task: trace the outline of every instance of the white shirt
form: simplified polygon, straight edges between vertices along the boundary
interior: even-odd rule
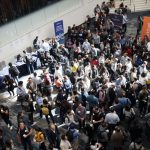
[[[109,113],[107,114],[106,114],[105,118],[105,122],[109,124],[114,124],[114,125],[118,123],[120,120],[117,114],[115,113]]]
[[[61,71],[61,69],[57,69],[56,71],[55,69],[54,77],[59,77],[57,78],[63,79],[62,69]]]
[[[84,70],[85,68],[85,75],[88,76],[89,76],[89,74],[91,71],[91,67],[92,66],[89,65],[85,66]]]
[[[150,41],[149,43],[148,41],[147,46],[148,51],[150,51]]]
[[[127,56],[122,56],[120,62],[124,67],[129,57]]]
[[[38,77],[33,77],[32,80],[36,85],[38,85],[42,83],[42,79],[41,78],[37,76]]]
[[[89,42],[84,42],[82,46],[82,47],[86,52],[90,52],[91,48],[91,46]]]
[[[16,90],[17,94],[17,95],[21,96],[19,95],[25,95],[26,93],[25,88],[23,87],[17,87],[17,92]]]
[[[100,56],[99,59],[99,63],[100,63],[104,64],[105,62],[105,57],[104,56]]]
[[[43,44],[42,42],[42,47],[44,50],[44,51],[48,52],[50,50],[50,46],[49,46],[48,42],[44,42]]]
[[[142,85],[146,85],[147,77],[143,77],[139,76],[139,83]]]
[[[111,69],[115,72],[116,72],[117,66],[117,62],[112,62],[111,65]]]
[[[123,15],[123,20],[122,24],[126,24],[128,22],[127,15]]]
[[[132,68],[132,64],[131,61],[127,61],[126,64],[125,63],[127,73],[131,73],[130,72]]]

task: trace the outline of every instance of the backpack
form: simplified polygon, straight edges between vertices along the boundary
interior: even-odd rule
[[[36,142],[41,142],[45,139],[44,134],[40,131],[35,134],[35,138]],[[43,139],[42,137],[43,135]]]
[[[50,83],[47,77],[45,75],[45,82],[44,80],[45,85],[49,85]]]
[[[17,67],[13,66],[10,68],[12,73],[14,76],[18,76],[20,72],[19,71]]]
[[[68,123],[70,123],[70,119],[66,114],[65,117],[65,121],[67,118]]]
[[[69,142],[72,142],[74,138],[74,134],[73,136],[74,132],[75,131],[72,131],[69,129],[66,134],[67,137]]]
[[[142,145],[141,144],[140,148],[136,148],[135,143],[134,144],[133,150],[141,150],[142,149]]]
[[[43,105],[42,110],[43,115],[49,115],[49,110],[45,105],[44,107]]]

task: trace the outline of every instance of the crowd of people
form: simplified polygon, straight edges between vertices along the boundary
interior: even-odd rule
[[[33,62],[31,54],[24,51],[24,56],[19,55],[18,60],[26,62],[31,70],[28,71],[32,74],[29,78],[26,85],[17,78],[19,74],[17,69],[9,62],[9,70],[10,76],[6,76],[4,81],[7,87],[9,93],[14,95],[14,89],[16,85],[17,101],[20,105],[21,111],[18,112],[17,121],[17,130],[16,134],[18,143],[26,150],[38,149],[43,150],[49,149],[74,150],[80,150],[80,141],[83,133],[87,140],[84,139],[85,145],[84,149],[95,150],[107,150],[109,145],[111,145],[111,150],[123,150],[127,139],[129,138],[130,142],[127,149],[132,150],[144,150],[144,146],[142,142],[143,129],[140,122],[146,114],[150,112],[149,98],[150,84],[150,39],[146,35],[143,40],[140,37],[141,23],[142,19],[138,16],[138,25],[136,37],[127,36],[127,11],[122,11],[123,16],[122,30],[116,30],[113,22],[108,18],[109,12],[109,7],[104,1],[101,6],[97,5],[94,9],[95,18],[88,16],[86,22],[79,26],[68,27],[68,31],[66,36],[64,45],[60,44],[55,38],[40,41],[37,35],[33,42],[33,46],[43,72],[39,77],[36,72],[37,66],[36,61]],[[11,109],[1,104],[0,109],[1,119],[5,122],[12,133],[14,130],[10,114]],[[12,139],[4,140],[5,131],[0,128],[0,148],[5,149],[13,150],[15,145]],[[34,114],[39,114],[39,121],[44,116],[48,126],[45,130],[35,122]],[[52,111],[56,107],[58,111],[60,119],[56,120]],[[59,132],[58,123],[63,126],[64,132]],[[25,114],[29,115],[27,121],[25,119]],[[123,5],[123,10],[125,9]]]

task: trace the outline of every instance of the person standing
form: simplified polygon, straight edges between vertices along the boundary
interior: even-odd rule
[[[0,113],[1,117],[7,125],[10,130],[14,129],[13,128],[11,120],[10,122],[10,117],[9,108],[6,106],[2,106],[0,110]]]
[[[72,147],[69,141],[68,140],[66,135],[64,133],[61,137],[60,145],[60,149],[63,150],[72,150]]]
[[[50,75],[47,69],[45,70],[44,71],[44,77],[43,81],[44,83],[43,94],[49,98],[50,101],[51,98],[51,93],[53,89],[52,87],[52,83]]]
[[[4,79],[7,89],[7,90],[9,93],[11,97],[11,91],[14,97],[14,84],[13,86],[14,81],[11,77],[10,79],[10,76],[6,75]]]
[[[42,92],[42,79],[38,76],[37,75],[36,71],[35,73],[34,71],[32,81],[36,84],[37,88],[37,89],[41,94]]]
[[[137,35],[139,35],[142,28],[143,22],[143,20],[141,16],[138,16],[137,21],[137,26],[138,24],[137,29]]]
[[[39,47],[40,41],[39,43],[38,36],[36,36],[36,37],[33,41],[33,45],[35,49],[38,49]]]
[[[4,138],[3,133],[4,135],[3,131],[2,127],[1,129],[0,127],[0,149],[3,149],[4,145]]]
[[[115,127],[120,121],[120,120],[119,116],[118,116],[113,108],[111,108],[110,112],[106,114],[105,119],[105,123],[109,124],[108,125],[109,133],[109,137],[110,137],[112,133],[115,128]]]
[[[46,129],[46,133],[48,140],[50,144],[49,145],[49,149],[53,149],[54,148],[58,149],[60,146],[60,139],[58,130],[56,125],[52,123],[51,123],[48,129]]]
[[[84,128],[85,124],[86,112],[86,108],[83,106],[82,106],[81,102],[76,109],[75,113],[79,123],[79,128],[81,128],[79,129]]]
[[[18,81],[18,77],[20,72],[19,71],[17,67],[12,65],[12,63],[7,64],[9,65],[9,73],[10,75],[14,80],[17,86]]]
[[[53,123],[55,123],[54,118],[51,111],[52,110],[51,106],[45,98],[43,101],[43,105],[41,107],[42,114],[45,115],[46,120],[48,124],[50,124],[49,117],[50,116]]]
[[[126,33],[127,29],[127,23],[128,21],[127,16],[124,12],[123,16],[122,29],[123,33]]]
[[[29,150],[27,149],[32,150],[33,150],[32,144],[31,143],[31,139],[32,129],[26,126],[24,122],[20,122],[19,125],[19,127],[17,133],[18,139],[20,139],[20,141],[24,148],[24,150]]]
[[[46,150],[45,142],[44,141],[45,139],[44,134],[41,129],[42,128],[36,127],[34,128],[35,132],[34,139],[33,140],[36,144],[37,148],[40,150]]]
[[[144,150],[144,146],[143,146],[141,138],[139,138],[134,142],[132,142],[129,146],[129,150]]]
[[[34,73],[33,60],[32,62],[32,57],[31,53],[27,53],[26,51],[23,51],[24,55],[24,61],[26,64],[28,69],[28,73],[31,74],[33,71]]]
[[[23,106],[23,101],[27,101],[29,98],[29,96],[26,92],[24,87],[23,86],[23,81],[19,81],[17,89],[17,93],[16,91],[17,95],[17,100],[21,102],[21,106]]]
[[[26,88],[28,89],[28,93],[29,93],[33,101],[35,100],[37,88],[36,84],[33,82],[31,77],[28,78],[28,84],[27,82]]]
[[[72,84],[70,80],[67,76],[64,76],[64,82],[63,80],[64,86],[64,90],[66,94],[66,98],[68,98],[69,94],[72,96]]]
[[[117,126],[116,125],[115,129],[112,134],[111,138],[113,150],[122,150],[123,148],[123,144],[124,138],[123,133],[119,127]]]

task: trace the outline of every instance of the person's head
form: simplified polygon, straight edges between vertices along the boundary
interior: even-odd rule
[[[45,99],[43,99],[43,104],[46,105],[48,104],[48,101]]]
[[[51,123],[50,126],[49,126],[51,130],[55,131],[56,127],[54,123]]]
[[[8,81],[9,79],[10,81],[10,76],[9,75],[5,75],[5,78],[4,79]]]
[[[85,90],[82,86],[81,91],[82,94],[83,92],[84,94]]]
[[[62,134],[61,137],[62,140],[67,140],[67,136],[64,134]]]
[[[120,132],[121,130],[119,126],[116,126],[115,129],[116,132]]]
[[[10,61],[8,65],[10,66],[8,67],[12,67],[12,63]]]
[[[25,124],[22,120],[19,124],[19,128],[22,129],[26,128],[25,127]]]
[[[64,79],[65,82],[68,78],[65,74]]]
[[[23,51],[24,54],[26,54],[26,51]]]
[[[110,109],[111,114],[112,113],[116,112],[115,111],[115,110],[112,106]]]
[[[35,78],[37,75],[37,73],[35,72],[33,74]]]
[[[19,111],[21,112],[18,112],[18,117],[24,116],[24,112],[23,111]]]
[[[6,149],[10,149],[11,150],[13,145],[13,143],[12,139],[7,139],[5,143],[5,145]]]
[[[55,78],[55,80],[58,80],[59,79],[57,75]]]
[[[56,67],[56,70],[60,69],[59,68],[58,64]]]
[[[97,106],[94,108],[94,113],[96,114],[100,112],[98,111],[100,111],[98,107]]]
[[[30,83],[32,82],[32,78],[30,76],[28,79],[29,84]]]
[[[82,106],[82,103],[80,101],[78,104],[78,105],[79,110]]]
[[[128,104],[126,107],[125,105],[125,110],[128,111],[130,111],[130,107],[131,108]]]
[[[34,130],[37,132],[40,132],[41,130],[41,128],[37,126],[34,126]]]
[[[23,81],[19,81],[18,84],[18,86],[23,86]]]
[[[143,144],[142,143],[142,139],[140,138],[136,139],[135,142],[139,145]]]

